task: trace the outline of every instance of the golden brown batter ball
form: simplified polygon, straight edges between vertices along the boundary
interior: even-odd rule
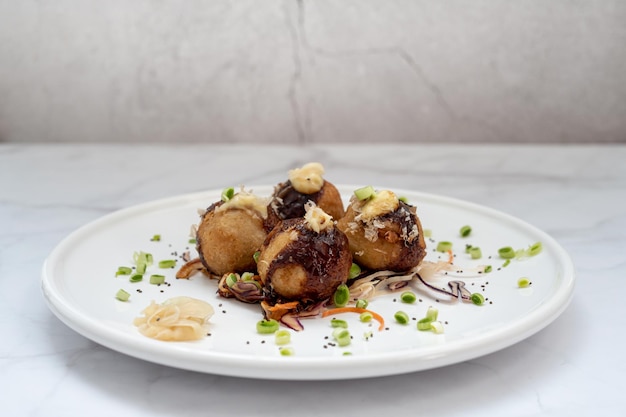
[[[329,298],[340,284],[346,283],[352,263],[352,258],[347,237],[335,225],[331,217],[317,207],[309,209],[304,217],[282,221],[270,232],[261,248],[258,264],[258,271],[267,293],[269,302],[274,303],[299,300],[304,304],[323,300]]]
[[[335,219],[341,218],[344,214],[344,208],[340,193],[334,185],[323,178],[324,170],[321,164],[313,162],[306,164],[302,167],[289,171],[289,179],[276,186],[268,208],[269,223],[275,225],[282,220],[302,217],[305,213],[305,204],[310,201],[330,215]]]
[[[398,199],[394,193],[386,190],[377,193],[373,192],[368,198],[360,199],[355,196],[352,197],[345,216],[338,221],[337,227],[345,233],[349,240],[351,252],[356,263],[367,269],[378,270],[406,271],[418,265],[426,255],[426,246],[420,221],[416,213],[416,208]]]
[[[220,201],[210,206],[202,216],[201,221],[196,234],[197,248],[201,262],[209,272],[219,276],[232,272],[238,273],[257,270],[253,255],[260,248],[267,235],[266,227],[267,215],[267,201],[242,191],[226,201]]]

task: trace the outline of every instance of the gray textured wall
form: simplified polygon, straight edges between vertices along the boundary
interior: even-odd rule
[[[342,141],[375,142],[626,142],[626,0],[540,1],[292,0],[77,1],[0,0],[0,141],[35,142],[153,141],[314,143]]]

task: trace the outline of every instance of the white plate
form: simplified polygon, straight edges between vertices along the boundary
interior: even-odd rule
[[[199,274],[188,280],[175,280],[173,269],[164,271],[153,266],[151,272],[165,273],[170,286],[157,287],[146,282],[130,283],[127,277],[114,277],[118,266],[131,264],[134,251],[145,251],[153,254],[155,261],[172,258],[187,250],[196,255],[194,247],[188,243],[190,226],[199,222],[198,211],[220,199],[221,189],[165,199],[124,209],[105,216],[73,232],[53,250],[43,266],[42,288],[49,307],[60,320],[85,337],[119,352],[148,361],[179,368],[224,375],[270,379],[309,380],[358,378],[397,374],[433,368],[469,360],[510,346],[541,330],[561,314],[571,300],[574,284],[574,270],[569,256],[552,237],[523,221],[492,209],[454,199],[411,191],[394,190],[416,206],[424,228],[432,230],[432,239],[452,241],[457,255],[455,263],[463,267],[491,264],[494,272],[463,280],[472,292],[482,292],[488,301],[482,307],[467,303],[437,301],[420,286],[415,287],[421,302],[402,304],[395,295],[382,296],[371,301],[369,308],[381,314],[386,320],[386,330],[378,331],[376,324],[361,323],[356,314],[347,313],[340,317],[348,321],[353,340],[349,347],[332,346],[330,317],[303,320],[305,331],[292,333],[293,357],[281,356],[272,336],[256,334],[255,325],[262,316],[260,307],[216,296],[216,282]],[[215,307],[216,313],[211,320],[210,336],[195,342],[162,342],[143,337],[131,323],[152,300],[159,302],[179,294],[205,299]],[[392,319],[395,311],[402,310],[419,320],[431,304],[439,309],[439,318],[444,324],[444,334],[418,331],[414,320],[408,325],[399,325]],[[513,261],[504,269],[496,251],[501,247],[525,248],[537,241],[543,242],[543,251],[537,256]],[[473,262],[464,251],[465,243],[482,247],[483,259]],[[113,297],[121,287],[131,293],[130,302],[120,302]],[[527,289],[517,288],[517,279],[528,276],[533,284]],[[253,187],[256,195],[269,196],[273,187]],[[472,234],[466,238],[459,237],[459,227],[472,225]],[[428,260],[438,260],[434,242],[429,242]],[[345,199],[358,187],[337,186]],[[162,236],[160,243],[149,240],[155,233]],[[374,337],[364,337],[371,331]]]

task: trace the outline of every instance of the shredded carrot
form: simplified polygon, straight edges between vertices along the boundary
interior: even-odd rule
[[[448,250],[447,252],[449,256],[448,261],[449,264],[453,264],[454,256],[453,252],[451,251],[453,250]]]
[[[380,331],[384,329],[384,318],[377,313],[367,309],[355,307],[341,307],[327,310],[322,313],[322,317],[328,317],[326,316],[342,313],[351,312],[361,314],[367,312],[373,315],[371,316],[380,323],[378,330]]]

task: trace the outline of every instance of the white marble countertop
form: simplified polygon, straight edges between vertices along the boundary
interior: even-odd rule
[[[445,416],[622,416],[626,402],[620,388],[626,378],[626,363],[620,359],[626,345],[625,327],[626,305],[621,298],[626,291],[623,269],[626,257],[626,146],[599,146],[431,145],[364,147],[356,145],[301,147],[236,146],[22,145],[1,144],[0,149],[0,333],[0,382],[3,416],[243,415],[272,416],[287,413],[308,416],[355,415],[366,416],[419,414]],[[43,261],[60,240],[77,228],[117,209],[167,196],[223,187],[226,175],[230,183],[273,184],[284,179],[287,170],[310,160],[322,161],[334,183],[381,184],[450,196],[483,204],[519,217],[551,234],[571,255],[578,275],[574,298],[564,313],[544,330],[509,348],[467,362],[412,374],[348,381],[264,381],[188,372],[135,359],[101,346],[72,331],[49,311],[41,294],[40,277]]]

